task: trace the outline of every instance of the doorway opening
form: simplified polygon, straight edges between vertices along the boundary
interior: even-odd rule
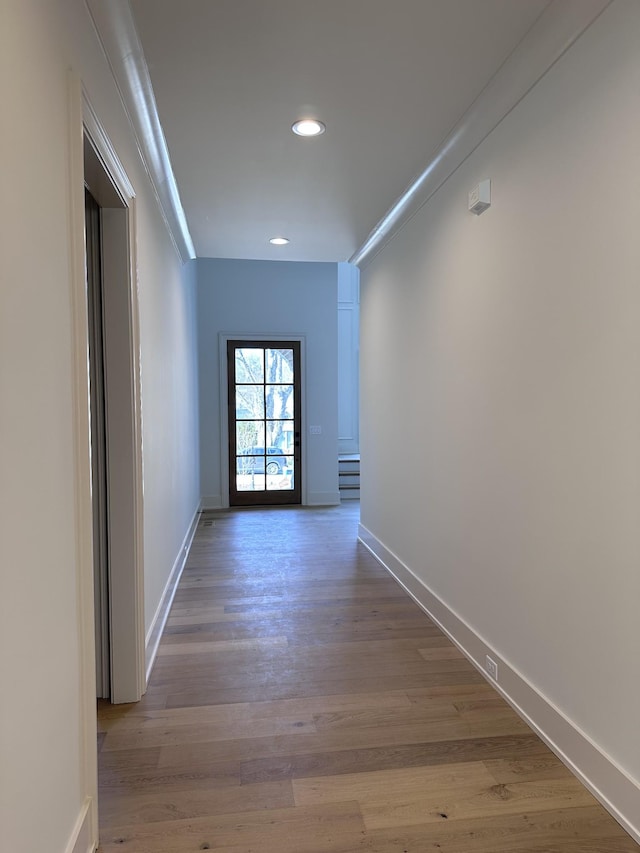
[[[227,347],[229,465],[229,501],[231,506],[291,505],[301,503],[301,420],[300,341],[228,340]]]
[[[105,381],[102,257],[100,206],[85,186],[85,246],[87,297],[90,403],[92,509],[93,513],[93,549],[96,692],[98,699],[110,699],[111,691],[110,618],[109,607],[109,535],[107,478],[108,474]]]
[[[106,137],[85,101],[83,148],[85,196],[85,242],[91,467],[93,531],[96,695],[116,703],[138,701],[146,688],[142,543],[142,471],[138,325],[133,253],[134,193]]]

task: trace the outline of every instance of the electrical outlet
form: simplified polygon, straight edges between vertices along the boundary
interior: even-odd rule
[[[488,655],[486,655],[485,668],[487,673],[494,681],[498,682],[498,664]]]

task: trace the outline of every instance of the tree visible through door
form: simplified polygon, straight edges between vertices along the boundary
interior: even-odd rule
[[[230,505],[296,504],[301,502],[300,465],[300,423],[299,342],[228,341],[229,444]]]

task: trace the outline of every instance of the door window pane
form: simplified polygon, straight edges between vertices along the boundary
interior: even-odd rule
[[[235,352],[235,381],[239,383],[261,383],[265,381],[264,372],[264,357],[262,348],[246,348],[237,348]]]
[[[282,418],[293,419],[294,413],[294,385],[265,385],[266,418],[271,419],[278,419]]]
[[[267,472],[266,480],[267,490],[282,491],[289,491],[294,489],[294,456],[279,455],[271,458],[267,456]]]
[[[236,388],[236,420],[252,420],[258,418],[264,418],[265,414],[264,407],[264,385],[238,385]]]
[[[239,491],[264,491],[266,488],[266,475],[262,466],[262,472],[255,469],[260,467],[261,457],[237,457],[236,474],[236,489]]]
[[[266,381],[273,383],[293,383],[294,379],[293,350],[288,348],[281,349],[265,349],[266,363]]]
[[[268,446],[278,448],[278,452],[285,454],[288,453],[293,453],[293,421],[277,420],[266,422],[266,428],[267,442]]]
[[[250,455],[264,452],[265,440],[265,429],[263,421],[236,421],[236,455]]]

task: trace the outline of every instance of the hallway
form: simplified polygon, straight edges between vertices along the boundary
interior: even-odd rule
[[[631,853],[639,848],[526,726],[357,540],[358,501],[319,509],[292,508],[203,513],[174,603],[147,693],[137,705],[99,707],[101,853],[184,853],[207,849],[239,853],[420,853],[434,849],[446,853],[561,853]]]

